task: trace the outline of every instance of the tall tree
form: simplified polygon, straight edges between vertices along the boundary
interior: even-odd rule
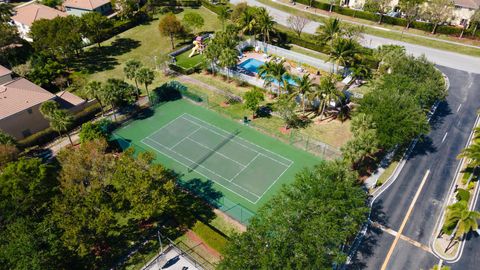
[[[325,114],[325,110],[327,106],[332,102],[336,103],[339,98],[343,96],[343,93],[337,89],[336,85],[337,81],[335,76],[331,75],[327,76],[321,78],[316,90],[317,90],[316,97],[320,100],[319,108],[318,112],[322,119]]]
[[[134,87],[123,81],[118,79],[114,79],[110,78],[102,88],[101,96],[104,101],[112,106],[113,114],[115,121],[116,119],[116,114],[115,110],[117,110],[120,106],[133,104],[135,101],[135,91]]]
[[[276,62],[272,61],[269,61],[260,66],[258,70],[258,75],[265,80],[264,81],[265,86],[269,86],[276,85],[278,88],[278,95],[286,94],[290,92],[291,86],[287,80],[291,77],[285,67],[285,61]]]
[[[275,21],[274,21],[272,16],[270,16],[266,8],[260,8],[257,10],[256,17],[256,22],[258,30],[262,35],[263,37],[263,42],[269,42],[270,40],[270,33],[274,32],[274,27]]]
[[[227,75],[230,75],[230,70],[234,67],[236,66],[238,59],[237,60],[238,51],[235,49],[230,48],[226,48],[221,51],[219,56],[218,59],[218,65],[223,68],[227,69]]]
[[[66,134],[72,146],[73,146],[73,142],[70,135],[68,131],[73,123],[73,117],[69,111],[64,110],[60,108],[57,102],[53,101],[45,101],[40,107],[40,111],[45,118],[50,122],[50,125],[53,130],[58,132],[61,137],[64,133]]]
[[[220,6],[219,11],[217,16],[220,21],[222,24],[222,31],[226,30],[225,29],[225,22],[230,18],[230,14],[227,7],[225,6]]]
[[[100,105],[102,114],[103,117],[105,114],[105,106],[102,95],[102,83],[97,81],[90,81],[85,87],[83,91],[88,98],[95,98]]]
[[[480,165],[480,144],[475,142],[471,144],[466,148],[462,150],[461,154],[458,155],[459,158],[465,158],[469,160],[469,165],[473,167],[479,167]]]
[[[477,9],[474,13],[470,19],[470,26],[473,26],[472,35],[472,36],[476,36],[476,32],[480,23],[480,9]]]
[[[438,26],[443,23],[447,22],[453,17],[454,3],[452,0],[431,0],[426,2],[428,3],[424,7],[422,11],[422,17],[428,21],[433,25],[432,32],[430,33],[435,34]]]
[[[445,222],[442,228],[443,232],[452,235],[451,239],[459,239],[469,232],[478,229],[478,221],[480,218],[480,212],[476,211],[471,211],[468,207],[468,202],[461,200],[452,205],[448,206],[445,218]],[[449,248],[450,244],[446,247]]]
[[[143,67],[139,69],[136,74],[136,81],[137,79],[139,83],[144,84],[148,99],[150,99],[150,95],[148,89],[148,85],[152,84],[155,78],[155,73],[150,69],[146,67]]]
[[[126,62],[124,67],[123,70],[125,75],[127,79],[131,80],[133,79],[134,80],[137,92],[137,97],[140,96],[140,91],[138,86],[138,82],[137,73],[139,70],[139,69],[143,67],[143,65],[139,60],[133,59],[131,59]]]
[[[252,115],[254,119],[259,107],[260,103],[265,100],[264,99],[264,94],[262,90],[256,87],[251,90],[245,93],[244,96],[244,107],[252,111],[253,115]]]
[[[368,209],[366,205],[367,195],[357,183],[356,175],[349,170],[343,163],[333,162],[322,162],[313,169],[305,169],[296,175],[294,183],[284,186],[281,191],[263,206],[251,220],[246,232],[239,235],[233,235],[218,269],[329,269],[334,265],[344,264],[346,257],[345,251],[342,247],[357,234],[360,227],[366,220]]]
[[[330,44],[335,40],[338,38],[342,37],[344,33],[344,27],[340,19],[336,18],[329,18],[324,20],[322,24],[320,24],[316,31],[319,39],[319,43],[324,44]]]
[[[404,17],[407,23],[405,29],[409,29],[412,22],[413,22],[419,18],[421,14],[421,8],[422,4],[427,0],[400,0],[399,3],[400,10],[404,13]]]
[[[162,35],[167,36],[170,38],[172,51],[175,47],[174,40],[175,36],[179,34],[183,31],[184,31],[183,27],[181,23],[176,17],[173,13],[168,13],[160,20],[159,25],[159,29]]]
[[[390,0],[367,0],[364,5],[363,9],[366,11],[374,13],[379,13],[379,19],[378,23],[381,24],[383,20],[384,15],[389,12],[392,8]]]
[[[289,26],[297,35],[300,38],[304,28],[310,22],[307,18],[296,15],[292,15],[287,18],[287,22]]]
[[[297,77],[295,78],[296,86],[294,87],[295,91],[292,96],[294,97],[301,96],[301,100],[302,114],[305,115],[306,100],[308,96],[312,93],[314,86],[313,81],[310,77],[310,74],[305,74],[301,77]]]
[[[11,18],[14,14],[14,12],[13,5],[12,5],[8,3],[2,3],[0,6],[0,23],[6,23],[10,22]]]
[[[258,12],[258,8],[256,7],[248,7],[240,16],[237,23],[241,30],[242,35],[243,34],[250,34],[255,38],[257,31],[257,20],[258,20],[256,16]]]
[[[360,56],[361,52],[361,47],[359,43],[352,39],[338,38],[333,41],[329,47],[329,57],[328,61],[334,63],[333,70],[338,71],[341,66],[348,68],[354,65],[354,64]]]
[[[203,18],[199,13],[195,12],[186,12],[183,17],[182,22],[187,28],[193,30],[193,34],[197,34],[199,30],[203,27],[205,22]]]
[[[101,47],[101,42],[107,38],[108,32],[113,25],[112,20],[101,14],[97,12],[87,12],[82,15],[81,19],[83,23],[82,34],[92,42],[97,43],[98,47]]]

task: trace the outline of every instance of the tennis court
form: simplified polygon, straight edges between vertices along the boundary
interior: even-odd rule
[[[142,142],[158,152],[173,159],[184,166],[188,173],[194,171],[218,184],[250,202],[256,204],[262,197],[292,165],[293,161],[238,136],[239,130],[229,132],[187,113],[184,113],[166,124],[142,140]]]

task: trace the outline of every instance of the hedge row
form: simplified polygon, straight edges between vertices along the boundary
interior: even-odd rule
[[[332,11],[340,14],[352,17],[359,18],[371,21],[378,22],[381,15],[365,11],[352,9],[338,6],[334,6]],[[462,32],[462,28],[453,26],[443,25],[442,26],[438,26],[436,32],[441,34],[452,35],[458,35]],[[383,16],[382,22],[388,24],[401,26],[406,27],[407,21],[403,18],[398,18],[387,16]],[[433,31],[433,26],[431,23],[415,21],[409,27],[429,32]],[[328,11],[330,8],[330,4],[314,1],[313,0],[312,6],[316,8]],[[307,5],[309,5],[309,0],[296,0],[296,2]],[[475,35],[480,37],[480,32]],[[471,32],[469,29],[467,33]]]
[[[217,14],[219,14],[222,8],[222,5],[215,5],[209,2],[209,0],[201,0],[201,4],[208,9]]]
[[[176,72],[180,73],[184,75],[189,75],[193,73],[201,71],[203,66],[203,63],[200,63],[190,68],[185,68],[172,63],[170,63],[169,66],[170,69]]]
[[[43,145],[53,140],[60,135],[55,131],[49,127],[44,130],[31,135],[23,139],[18,142],[19,146],[24,149],[30,147],[37,145]],[[86,122],[92,120],[101,110],[99,103],[95,103],[74,115],[74,122],[70,129],[72,130]]]

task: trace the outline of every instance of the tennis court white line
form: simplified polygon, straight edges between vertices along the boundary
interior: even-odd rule
[[[291,164],[276,178],[274,182],[270,184],[270,185],[263,193],[260,197],[259,196],[256,202],[255,200],[255,205],[265,194],[265,193],[269,191],[271,187],[275,184],[282,175],[290,168],[293,163],[292,161],[292,164]]]
[[[177,120],[181,118],[183,118],[183,116],[187,113],[185,113],[181,115],[172,120],[152,133],[143,139],[148,139],[152,136],[158,133],[163,129],[170,125]]]
[[[203,127],[200,127],[198,128],[187,136],[182,139],[176,143],[176,144],[171,147],[166,147],[169,148],[171,150],[184,141],[191,138],[188,137],[192,135],[202,128]]]
[[[282,156],[262,147],[248,141],[240,137],[235,137],[245,142],[255,146],[259,148],[275,155],[285,160],[290,162],[290,166],[294,162]],[[266,155],[243,144],[242,144],[235,140],[231,140],[234,142],[254,152],[260,153],[262,155],[276,162],[285,166],[289,166],[289,165],[277,160],[274,158],[270,156]],[[206,124],[207,125],[214,127],[228,134],[233,134],[229,132],[215,126],[208,123],[189,114],[185,113],[185,115],[188,115]],[[215,131],[210,128],[203,126],[204,128],[222,137],[227,138],[226,136],[219,133]],[[181,117],[184,119],[190,122],[199,126],[203,125],[198,124],[191,120],[184,117]]]
[[[225,158],[232,161],[233,162],[239,165],[244,169],[249,165],[245,165],[233,159],[232,159],[216,150],[212,149],[207,146],[196,141],[191,138],[187,138],[189,137],[185,138],[188,139],[193,142],[207,149],[207,150],[215,152],[215,153],[220,155]],[[198,128],[201,129],[202,127]]]
[[[230,179],[230,183],[231,182],[241,173],[255,160],[257,159],[257,158],[260,154],[261,153],[257,153],[257,154],[253,159],[249,161],[247,165],[234,176]]]
[[[258,195],[232,182],[229,182],[227,179],[220,175],[214,172],[202,165],[197,163],[173,150],[168,150],[190,161],[194,164],[207,170],[208,171],[232,184],[249,193],[258,199],[254,202],[238,193],[232,190],[218,182],[212,179],[214,182],[218,184],[224,188],[248,201],[253,204],[256,204],[259,200],[260,199]],[[163,152],[152,146],[146,142],[144,141],[148,138],[144,138],[146,139],[141,140],[141,142],[158,152],[174,160],[187,168],[189,168],[189,166],[168,154]],[[200,172],[196,170],[193,170],[197,173],[201,175],[207,179],[211,178],[207,176]],[[147,139],[151,141],[154,143],[158,144],[158,143],[149,138]],[[165,148],[163,145],[159,144],[160,146]]]

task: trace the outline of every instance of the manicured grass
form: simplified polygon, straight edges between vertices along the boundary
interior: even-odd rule
[[[194,232],[208,245],[212,248],[216,250],[220,253],[223,253],[228,242],[228,240],[223,236],[202,222],[198,220],[192,229],[193,233]]]
[[[333,17],[337,17],[341,19],[363,23],[371,26],[367,26],[364,31],[365,33],[377,36],[424,46],[463,54],[480,57],[480,49],[462,46],[425,38],[421,37],[406,35],[402,35],[396,32],[391,32],[379,29],[375,23],[367,20],[363,20],[342,15],[334,13],[336,14],[325,14]],[[322,22],[325,18],[302,10],[269,0],[259,0],[257,1],[288,13],[308,18],[313,21]],[[412,29],[407,31],[420,35],[431,36],[440,39],[469,44],[479,45],[479,42],[465,39],[461,40],[457,38],[443,35],[431,35],[419,30]],[[380,26],[401,31],[404,28],[396,28],[390,25],[383,24]],[[344,23],[349,24],[345,20]]]
[[[298,46],[294,44],[292,44],[290,50],[294,52],[296,52],[312,57],[317,58],[321,60],[326,61],[329,59],[329,56],[326,54],[315,51]]]
[[[189,50],[177,56],[176,57],[176,64],[186,69],[191,68],[202,62],[204,58],[203,59],[203,55],[199,54],[196,54],[190,58],[189,55],[191,52],[191,50]]]
[[[101,49],[93,46],[86,52],[84,57],[75,63],[77,70],[83,70],[86,74],[86,81],[90,81],[94,80],[103,82],[110,78],[126,79],[123,72],[124,63],[132,58],[141,61],[146,67],[155,68],[155,55],[157,58],[157,65],[159,65],[168,59],[166,55],[172,51],[169,38],[161,35],[158,26],[159,20],[165,15],[155,15],[153,20],[130,29],[102,43]],[[201,7],[197,9],[184,8],[186,10],[176,15],[180,21],[186,11],[195,11],[203,17],[205,24],[200,31],[214,31],[218,29],[219,22],[216,15],[206,8]],[[150,88],[154,88],[165,82],[169,79],[160,72],[156,72],[156,78]],[[190,44],[191,40],[186,41],[175,39],[176,49]],[[133,80],[128,82],[133,84]],[[141,87],[144,92],[145,90]]]
[[[390,163],[390,164],[384,171],[380,176],[377,181],[377,186],[379,186],[381,185],[391,176],[398,165],[399,162],[398,161],[394,161]]]

